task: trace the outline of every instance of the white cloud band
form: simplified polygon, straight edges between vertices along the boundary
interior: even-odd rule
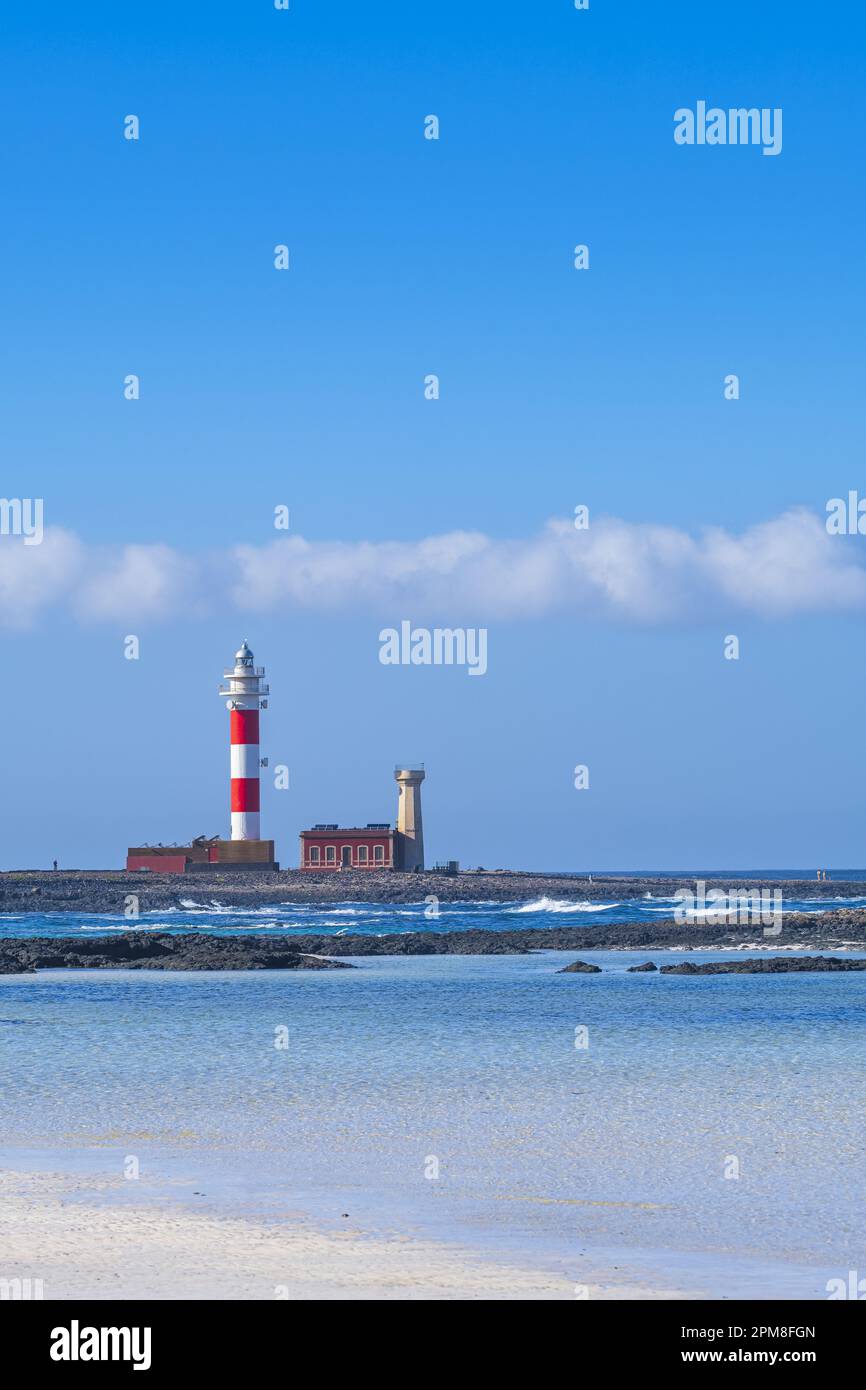
[[[866,556],[857,540],[828,535],[823,518],[798,508],[736,535],[713,526],[694,536],[682,529],[601,518],[580,532],[568,521],[553,520],[534,538],[501,541],[476,532],[452,532],[416,541],[352,542],[308,541],[300,537],[279,538],[259,546],[239,545],[228,555],[186,554],[163,544],[92,548],[64,529],[46,527],[43,544],[24,546],[18,537],[0,537],[0,623],[7,627],[30,627],[42,613],[60,608],[82,621],[131,622],[183,618],[228,610],[253,613],[300,610],[383,616],[440,617],[452,622],[471,616],[483,622],[569,612],[585,618],[651,624],[745,613],[774,617],[813,612],[850,611],[866,609]]]

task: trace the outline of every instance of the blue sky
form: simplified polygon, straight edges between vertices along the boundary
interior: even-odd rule
[[[246,636],[273,683],[262,752],[292,769],[288,793],[265,787],[263,829],[291,865],[302,825],[392,818],[394,761],[424,758],[427,854],[494,866],[553,868],[861,866],[866,770],[860,715],[864,562],[859,543],[819,537],[826,499],[863,489],[862,16],[854,5],[692,4],[442,3],[433,7],[293,1],[288,14],[257,4],[42,5],[8,13],[0,110],[5,136],[0,359],[5,497],[44,497],[46,525],[63,535],[25,551],[16,537],[0,540],[0,619],[4,626],[4,866],[121,864],[127,843],[227,830],[227,715],[214,690],[224,664]],[[379,664],[378,630],[403,620],[489,628],[489,673]],[[672,113],[697,103],[783,108],[784,149],[677,147]],[[594,557],[579,583],[544,538],[582,502],[590,507]],[[491,564],[482,576],[465,560],[441,583],[437,568],[452,532],[482,535]],[[272,509],[289,505],[292,537],[307,540],[317,581],[287,574]],[[615,586],[648,544],[651,556],[614,599],[598,590],[604,545]],[[657,527],[698,548],[669,571]],[[590,245],[590,271],[571,268],[575,243]],[[123,660],[125,634],[141,636],[141,660]],[[274,245],[290,246],[291,271],[273,270]],[[725,634],[741,638],[740,661],[722,660]],[[123,400],[123,378],[140,374],[141,400]],[[590,790],[573,790],[574,764],[590,765]],[[742,398],[724,401],[723,377],[738,373]],[[395,580],[378,545],[402,546]],[[126,114],[141,117],[140,141],[122,139]],[[440,375],[441,399],[424,401],[426,374]],[[440,140],[422,138],[427,114],[440,116]],[[432,537],[436,557],[416,563],[417,546]]]

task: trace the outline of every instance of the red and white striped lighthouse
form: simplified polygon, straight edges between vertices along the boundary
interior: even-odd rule
[[[224,681],[218,692],[225,697],[230,716],[231,768],[231,840],[260,840],[260,787],[259,710],[267,707],[268,685],[263,682],[264,668],[254,666],[253,654],[245,640],[236,654],[234,667],[224,671]]]

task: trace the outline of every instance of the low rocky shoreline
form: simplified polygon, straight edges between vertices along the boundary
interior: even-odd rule
[[[103,936],[0,938],[0,973],[52,964],[121,966],[133,968],[196,969],[326,968],[316,959],[372,955],[511,954],[538,951],[791,948],[800,950],[866,947],[866,908],[839,908],[816,913],[783,913],[778,934],[765,935],[761,925],[679,924],[673,920],[585,925],[535,926],[528,922],[507,930],[473,928],[401,933],[287,936],[221,937],[188,926],[182,934],[134,931]],[[370,873],[333,874],[229,872],[197,873],[183,876],[117,872],[30,872],[0,873],[0,914],[73,913],[120,916],[134,894],[141,913],[174,909],[182,911],[190,901],[203,905],[216,901],[230,912],[220,920],[231,927],[230,910],[290,903],[323,906],[338,902],[418,904],[433,894],[445,910],[449,902],[511,902],[565,899],[571,902],[618,901],[673,893],[695,881],[687,878],[595,877],[592,881],[563,876],[497,872],[451,875]],[[792,880],[771,884],[788,897],[834,898],[861,894],[864,884]],[[740,889],[756,886],[724,879],[706,880],[707,888]],[[439,925],[447,925],[446,910]]]
[[[287,903],[321,905],[343,902],[408,904],[423,902],[431,893],[441,902],[499,902],[534,901],[544,897],[581,902],[666,895],[694,886],[694,876],[573,876],[511,871],[468,872],[452,875],[431,873],[409,874],[370,871],[314,872],[295,870],[269,872],[207,870],[180,875],[119,871],[29,871],[0,872],[0,912],[64,912],[123,913],[128,894],[138,896],[142,911],[181,907],[184,899],[247,908]],[[781,890],[784,896],[836,897],[863,894],[865,884],[796,879],[756,885],[743,880],[707,877],[705,886],[731,891],[762,887]]]
[[[663,965],[658,973],[684,976],[732,974],[770,974],[812,972],[853,972],[866,970],[866,958],[853,959],[833,957],[810,957],[789,956],[779,958],[729,961],[721,962],[685,962],[675,965]]]
[[[206,930],[174,934],[131,932],[106,936],[0,938],[0,974],[28,972],[38,968],[133,968],[185,970],[332,968],[344,957],[427,955],[491,955],[524,954],[546,950],[559,951],[677,949],[681,950],[736,949],[866,947],[866,911],[841,910],[837,913],[789,918],[780,937],[763,938],[759,928],[679,926],[673,922],[582,927],[532,928],[511,931],[477,930],[376,935],[218,936]],[[778,969],[805,969],[805,955],[779,959]],[[716,966],[688,966],[679,973],[717,973]],[[743,960],[742,969],[770,968],[756,961]],[[833,965],[827,968],[863,968],[854,961],[848,967]],[[662,969],[676,972],[678,965]]]
[[[117,937],[89,938],[83,941],[77,938],[0,939],[0,974],[31,973],[38,969],[85,968],[155,969],[172,971],[298,969],[351,969],[349,963],[312,954],[277,941],[260,942],[246,938],[231,938],[197,935],[156,934],[146,937],[128,934]]]
[[[815,957],[788,956],[761,959],[713,962],[686,962],[658,967],[652,962],[628,968],[628,973],[652,972],[680,976],[739,974],[770,974],[824,972],[846,972],[866,970],[866,958],[851,959],[819,956]],[[559,970],[561,974],[589,974],[602,973],[601,967],[578,960]]]

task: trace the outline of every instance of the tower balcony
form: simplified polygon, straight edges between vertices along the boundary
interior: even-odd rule
[[[262,682],[259,676],[236,676],[230,672],[226,672],[224,682],[219,686],[218,693],[221,697],[235,695],[244,696],[269,695],[269,684]]]

